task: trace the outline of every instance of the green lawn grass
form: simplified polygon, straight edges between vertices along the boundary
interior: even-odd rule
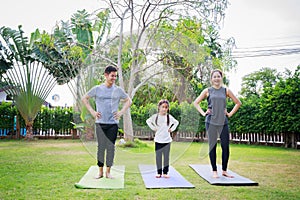
[[[125,179],[125,188],[120,190],[88,189],[76,189],[74,185],[87,171],[90,166],[96,164],[95,156],[85,148],[85,144],[78,140],[41,140],[29,142],[25,141],[14,141],[0,140],[0,199],[116,199],[195,199],[300,199],[300,151],[276,147],[254,146],[231,144],[231,151],[229,169],[239,174],[259,183],[259,186],[214,186],[209,184],[194,172],[188,165],[193,164],[209,164],[206,143],[185,143],[173,142],[171,148],[171,165],[196,187],[192,189],[146,189],[138,169],[138,164],[154,164],[154,153],[153,142],[147,142],[149,146],[144,149],[126,149],[117,147],[115,165],[124,164],[126,168]],[[220,163],[221,152],[218,144],[218,163]]]

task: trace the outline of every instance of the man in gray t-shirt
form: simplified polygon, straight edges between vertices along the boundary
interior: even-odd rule
[[[115,143],[117,136],[119,119],[130,106],[132,102],[128,95],[127,95],[123,89],[115,85],[115,81],[117,77],[117,69],[112,66],[107,66],[104,73],[105,77],[105,83],[94,87],[90,90],[83,96],[82,101],[89,111],[95,118],[96,128],[96,132],[98,144],[97,159],[98,160],[97,164],[99,167],[99,173],[96,178],[103,178],[104,157],[105,151],[106,149],[106,178],[112,178],[110,173],[110,169],[113,164],[115,148]],[[96,111],[92,108],[89,102],[89,98],[94,98],[96,103]],[[122,99],[124,102],[122,109],[118,111],[119,104]]]

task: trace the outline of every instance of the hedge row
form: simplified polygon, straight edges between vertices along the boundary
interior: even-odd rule
[[[47,133],[49,130],[53,130],[56,132],[64,132],[68,130],[73,129],[73,123],[72,125],[74,113],[72,107],[66,108],[57,107],[55,108],[42,107],[35,120],[33,126],[33,132],[42,131]],[[10,132],[15,130],[16,124],[16,118],[19,118],[20,128],[25,128],[25,122],[18,112],[16,107],[12,103],[8,102],[2,102],[0,105],[0,129],[6,129]]]
[[[266,115],[266,108],[262,109],[259,105],[263,99],[256,99],[255,101],[248,99],[241,99],[243,105],[233,117],[229,119],[229,124],[231,132],[238,133],[295,133],[299,134],[299,123],[300,119],[296,119],[300,117],[299,113],[293,115],[293,120],[289,123],[288,116],[281,122],[276,120],[272,116],[282,115],[283,112],[277,114],[275,109],[269,108]],[[64,132],[67,130],[73,129],[73,124],[70,122],[79,121],[74,119],[75,117],[79,118],[78,114],[75,113],[72,107],[68,108],[59,108],[61,107],[52,108],[42,107],[35,120],[33,127],[34,131],[41,131],[46,132],[51,129],[56,132]],[[194,107],[193,105],[186,102],[179,104],[176,102],[170,102],[170,114],[176,118],[181,123],[176,130],[183,132],[187,132],[200,133],[205,131],[205,124],[204,122],[205,118],[200,115]],[[150,130],[145,121],[152,115],[158,112],[156,104],[149,104],[137,107],[134,103],[131,107],[131,113],[134,130]],[[0,106],[0,129],[8,129],[13,130],[14,126],[15,117],[18,113],[15,107],[10,103],[2,103]],[[21,129],[25,127],[25,123],[21,116],[19,116]],[[227,108],[230,112],[234,105],[233,102],[229,101]],[[206,102],[202,102],[201,105],[205,111],[207,105]],[[292,108],[292,111],[299,110],[298,106],[297,108]],[[284,128],[283,124],[290,125]]]

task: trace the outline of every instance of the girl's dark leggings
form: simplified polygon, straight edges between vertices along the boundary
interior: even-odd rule
[[[170,148],[170,144],[172,143],[159,143],[155,142],[155,146],[156,160],[157,174],[168,174],[169,170],[169,162]],[[162,163],[162,159],[164,160]],[[162,165],[163,162],[163,167]]]
[[[115,142],[117,138],[118,129],[118,125],[116,124],[102,124],[96,123],[96,132],[98,144],[97,159],[98,160],[97,164],[100,168],[104,166],[104,159],[105,149],[106,151],[106,166],[110,168],[113,164],[114,157],[115,153]]]
[[[209,155],[211,164],[213,171],[217,171],[216,158],[216,154],[217,140],[220,135],[220,139],[222,151],[222,170],[226,171],[227,169],[230,151],[229,153],[229,129],[228,124],[222,125],[215,125],[207,123],[206,124],[206,129],[208,137],[209,147]]]

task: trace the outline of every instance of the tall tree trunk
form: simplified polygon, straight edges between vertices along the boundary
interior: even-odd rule
[[[126,141],[133,141],[133,131],[132,120],[131,116],[130,107],[124,114],[123,119],[124,137]]]
[[[33,138],[33,122],[29,122],[27,123],[26,124],[26,133],[25,140],[32,140]]]
[[[21,128],[20,130],[21,126],[20,128],[20,123],[18,115],[14,117],[16,117],[16,135],[17,139],[20,139],[21,137],[21,133],[20,135]]]
[[[121,88],[125,89],[125,86],[123,76],[121,59],[123,46],[123,30],[125,14],[131,9],[127,8],[123,13],[121,18],[120,28],[120,32],[119,37],[120,35],[120,40],[118,52],[118,64],[117,62],[118,67],[119,83]],[[124,139],[127,141],[133,141],[133,129],[131,115],[130,108],[126,110],[123,116],[123,121]],[[130,89],[127,91],[130,97],[131,97],[130,93],[131,93]],[[129,75],[132,76],[132,75],[133,74]],[[129,85],[131,84],[130,82]]]
[[[177,94],[177,98],[179,102],[180,103],[181,103],[186,100],[187,100],[186,91],[186,78],[184,76],[180,75],[180,82],[178,83]]]

